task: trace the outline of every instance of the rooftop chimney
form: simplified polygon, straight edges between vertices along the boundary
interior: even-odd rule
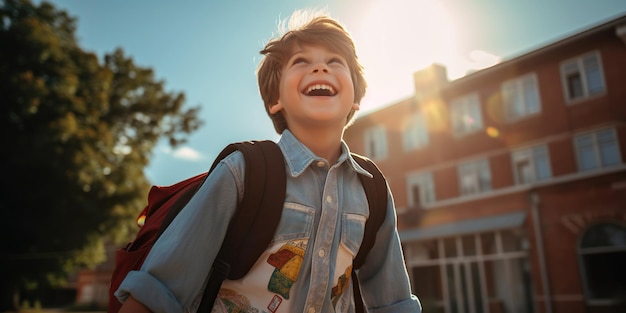
[[[437,64],[431,64],[431,65],[414,73],[414,81],[416,100],[420,103],[432,98],[438,96],[440,89],[448,83],[447,70],[443,65]]]

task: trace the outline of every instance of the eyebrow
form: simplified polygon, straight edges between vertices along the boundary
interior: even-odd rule
[[[342,53],[335,51],[334,51],[330,49],[326,49],[329,54],[333,56],[340,57],[346,59],[347,59]],[[305,49],[300,49],[298,50],[293,52],[289,54],[289,59],[298,54],[301,54],[309,52]]]

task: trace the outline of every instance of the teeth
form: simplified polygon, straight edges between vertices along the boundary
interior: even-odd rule
[[[334,94],[335,92],[332,86],[324,84],[318,84],[310,86],[306,89],[306,94],[310,93],[315,90],[326,90],[330,91],[330,93]]]

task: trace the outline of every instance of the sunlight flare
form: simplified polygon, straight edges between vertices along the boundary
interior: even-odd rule
[[[365,110],[407,97],[414,93],[412,78],[414,72],[428,66],[433,63],[450,64],[454,60],[455,42],[454,26],[437,0],[419,0],[413,1],[393,0],[373,1],[364,14],[355,33],[355,40],[358,44],[359,57],[365,68],[365,73],[370,87],[363,101],[362,106]]]

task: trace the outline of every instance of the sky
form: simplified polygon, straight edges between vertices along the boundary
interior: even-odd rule
[[[279,24],[297,10],[322,10],[342,23],[354,38],[360,62],[364,67],[368,88],[357,117],[413,95],[413,73],[433,63],[445,65],[451,81],[468,73],[521,55],[622,15],[626,14],[626,0],[317,0],[234,0],[230,1],[202,0],[165,1],[161,0],[47,0],[77,19],[77,35],[80,47],[101,57],[119,47],[140,66],[153,68],[157,79],[164,80],[167,92],[184,92],[187,106],[201,105],[200,117],[205,125],[190,136],[187,144],[172,150],[164,141],[157,146],[145,174],[154,185],[168,185],[207,170],[221,149],[230,142],[279,138],[265,112],[258,90],[255,71],[260,59],[259,52],[268,40],[278,35]]]

